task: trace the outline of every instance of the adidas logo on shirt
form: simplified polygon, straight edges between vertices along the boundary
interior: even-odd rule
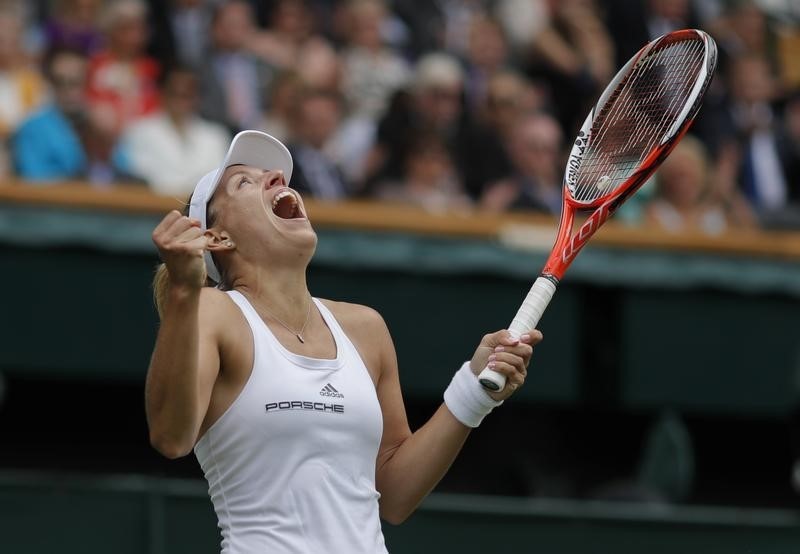
[[[319,394],[322,396],[340,398],[344,398],[344,395],[342,394],[329,383],[322,388]]]

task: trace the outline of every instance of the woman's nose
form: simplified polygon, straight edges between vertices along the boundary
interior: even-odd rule
[[[263,179],[264,185],[267,189],[279,186],[285,186],[286,184],[284,176],[283,171],[279,170],[273,171],[268,171],[264,173]]]

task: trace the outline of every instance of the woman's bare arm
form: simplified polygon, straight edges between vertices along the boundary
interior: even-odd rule
[[[161,308],[161,323],[147,376],[145,391],[146,410],[151,442],[156,449],[167,457],[174,458],[188,454],[195,442],[210,401],[211,393],[219,371],[219,343],[212,315],[220,301],[221,292],[203,287],[205,276],[203,253],[208,242],[197,222],[173,210],[166,216],[153,232],[153,239],[165,263],[167,272],[166,287]]]
[[[188,454],[195,444],[210,401],[212,391],[219,372],[220,362],[217,338],[211,324],[213,318],[201,315],[215,312],[213,305],[220,300],[213,297],[220,292],[211,289],[187,290],[174,287],[168,292],[160,327],[147,376],[145,392],[147,417],[152,445],[166,457],[175,458]]]
[[[381,494],[380,507],[382,517],[390,523],[399,523],[406,519],[444,476],[460,451],[471,429],[455,418],[446,405],[442,404],[430,419],[413,434],[408,425],[401,392],[395,351],[388,331],[381,319],[380,327],[375,323],[372,329],[381,329],[381,349],[382,367],[377,390],[384,420],[384,430],[376,467],[376,486]],[[507,339],[507,332],[502,331],[485,337],[476,353],[477,364],[482,366],[497,345],[504,344],[505,352],[497,358],[511,363],[500,362],[496,369],[506,374],[511,382],[518,384],[523,382],[525,369],[531,354],[531,346]],[[527,338],[532,342],[538,342],[542,335],[536,332]],[[509,396],[511,388],[507,387],[504,397]]]

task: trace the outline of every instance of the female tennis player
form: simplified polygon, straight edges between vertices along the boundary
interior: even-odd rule
[[[503,330],[484,336],[471,359],[458,370],[444,393],[444,403],[426,424],[413,433],[409,430],[400,388],[394,345],[382,317],[368,307],[313,298],[306,285],[306,269],[318,243],[300,196],[286,185],[292,173],[292,159],[283,144],[267,134],[246,130],[235,137],[221,166],[201,179],[192,196],[188,217],[173,210],[155,229],[152,236],[164,262],[156,278],[156,293],[162,319],[147,377],[146,406],[152,445],[169,459],[194,452],[206,476],[221,531],[223,553],[386,552],[379,518],[398,524],[412,512],[448,470],[472,428],[523,383],[533,347],[543,337],[534,329],[514,340]],[[475,377],[487,365],[506,376],[510,385],[490,396]]]

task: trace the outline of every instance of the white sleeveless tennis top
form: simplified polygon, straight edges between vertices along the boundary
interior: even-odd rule
[[[239,396],[198,442],[194,450],[209,485],[209,492],[221,529],[223,554],[315,554],[327,552],[354,554],[386,553],[379,517],[378,494],[375,487],[375,465],[382,433],[382,418],[375,388],[361,357],[329,310],[318,299],[313,299],[336,341],[336,359],[314,359],[292,353],[282,346],[244,296],[234,290],[228,293],[244,314],[254,336],[254,362],[251,374]]]

